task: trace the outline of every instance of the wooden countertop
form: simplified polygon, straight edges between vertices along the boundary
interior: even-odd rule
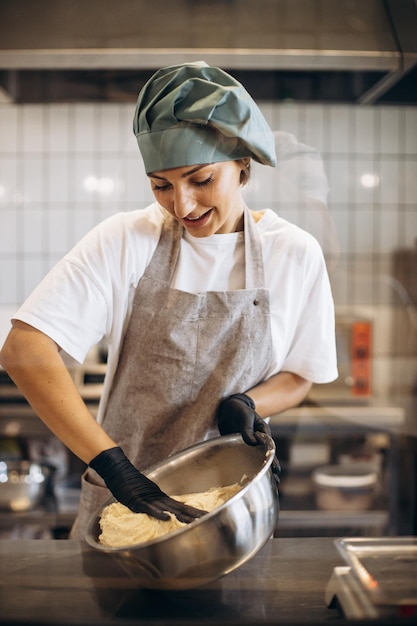
[[[48,625],[118,626],[147,625],[157,626],[186,624],[190,626],[214,624],[218,625],[307,624],[346,623],[335,609],[327,608],[325,600],[325,589],[335,566],[343,565],[332,538],[298,538],[294,539],[271,539],[257,555],[236,571],[211,584],[193,590],[181,591],[160,591],[140,589],[134,579],[130,578],[108,555],[94,551],[81,542],[65,540],[0,541],[0,624],[33,626]]]

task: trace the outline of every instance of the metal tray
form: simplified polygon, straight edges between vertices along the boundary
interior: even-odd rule
[[[343,538],[335,540],[336,546],[345,561],[351,568],[352,573],[357,579],[367,593],[374,605],[384,605],[408,607],[417,607],[417,537],[400,537],[396,538]]]

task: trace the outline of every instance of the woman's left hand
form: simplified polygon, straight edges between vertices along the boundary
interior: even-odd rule
[[[251,398],[245,394],[234,394],[221,402],[217,411],[217,418],[219,431],[222,436],[235,433],[240,433],[245,443],[249,445],[257,445],[259,441],[256,436],[257,433],[263,433],[271,436],[271,430],[267,422],[258,415],[255,408],[255,404]],[[274,475],[278,483],[281,470],[279,462],[275,455],[271,468]]]

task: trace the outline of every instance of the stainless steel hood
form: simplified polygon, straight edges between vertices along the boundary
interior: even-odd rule
[[[151,72],[164,65],[201,59],[239,74],[249,72],[254,80],[265,81],[289,79],[306,81],[306,77],[324,76],[326,80],[333,79],[354,81],[353,100],[364,103],[375,102],[402,80],[417,66],[417,0],[174,0],[10,0],[0,0],[0,84],[16,101],[25,101],[23,81],[33,87],[41,76],[46,80],[72,78],[75,99],[77,86],[76,81],[88,75],[88,81],[113,81],[112,99],[123,99],[120,76],[136,78],[135,91]]]

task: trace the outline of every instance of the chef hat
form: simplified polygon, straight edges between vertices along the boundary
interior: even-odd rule
[[[133,127],[144,162],[147,173],[184,166],[240,159],[244,157],[251,157],[260,163],[276,166],[274,136],[257,105],[242,85],[230,75],[218,68],[209,66],[203,61],[193,63],[170,66],[157,71],[146,83],[139,94],[135,111]]]

